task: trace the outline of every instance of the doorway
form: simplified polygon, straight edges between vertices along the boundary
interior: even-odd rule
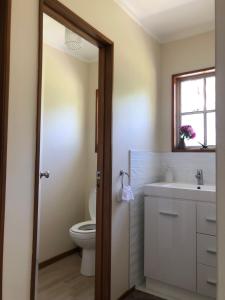
[[[80,274],[90,279],[88,276],[95,277],[92,281],[94,288],[93,300],[110,299],[111,271],[110,273],[111,261],[111,188],[112,168],[111,145],[112,111],[113,43],[99,32],[60,3],[56,1],[45,0],[40,2],[39,48],[38,100],[37,129],[36,162],[34,215],[33,240],[32,275],[31,282],[31,299],[39,300],[38,292],[39,276],[38,269],[46,266],[60,260],[60,264],[69,254],[74,255],[72,261],[80,261],[81,265]],[[56,178],[56,173],[60,173],[60,167],[57,171],[53,166],[60,163],[60,155],[54,160],[52,156],[57,152],[50,146],[49,153],[43,161],[45,147],[43,142],[44,140],[43,132],[46,128],[45,113],[46,98],[44,95],[44,86],[46,78],[43,77],[45,65],[46,52],[43,46],[44,38],[44,22],[46,18],[52,22],[57,22],[59,26],[64,27],[65,33],[64,37],[70,43],[69,36],[73,38],[75,37],[84,45],[88,45],[89,49],[96,49],[98,64],[98,77],[96,80],[97,84],[94,94],[94,105],[97,105],[91,111],[91,118],[96,115],[96,121],[93,127],[95,132],[91,134],[91,140],[94,136],[95,143],[92,149],[96,152],[96,178],[91,178],[92,184],[86,193],[86,214],[88,214],[87,209],[89,199],[93,199],[95,193],[96,205],[96,224],[88,224],[88,226],[96,226],[96,238],[95,271],[89,269],[85,269],[83,262],[86,255],[83,246],[75,242],[74,245],[79,246],[72,249],[55,252],[56,247],[52,247],[53,250],[48,250],[46,256],[40,248],[43,243],[43,232],[47,232],[46,227],[41,226],[43,207],[43,200],[51,189],[50,184],[52,184]],[[77,160],[80,164],[83,158],[84,164],[75,167],[85,176],[90,169],[84,163],[88,160],[84,157],[84,151],[79,148],[80,156]],[[63,128],[55,117],[57,126],[53,126],[55,134],[55,141],[59,140],[63,141],[64,135]],[[78,224],[87,226],[86,222],[79,222],[83,220],[74,218],[73,224],[71,223],[65,243],[69,242],[68,237],[71,230]],[[66,179],[73,179],[79,181],[80,177],[73,172]],[[58,188],[62,181],[59,174],[55,187]],[[48,164],[52,158],[52,168],[48,173]],[[82,250],[82,260],[79,256],[80,247]],[[80,111],[78,116],[76,117],[76,121],[81,119]],[[59,79],[56,71],[52,76]],[[71,114],[71,109],[67,107],[67,113]],[[52,139],[48,137],[46,140],[47,144]],[[56,137],[61,132],[62,139]],[[70,143],[74,137],[69,136]],[[69,123],[74,128],[76,124]],[[63,86],[67,86],[68,79]],[[54,146],[52,141],[48,145]],[[57,99],[57,94],[52,98]],[[79,194],[74,189],[73,193]],[[88,228],[93,233],[93,228]],[[70,121],[67,114],[67,121]],[[71,127],[68,127],[71,133]],[[72,238],[70,243],[74,242]],[[43,255],[42,259],[39,255]],[[71,266],[71,262],[67,263]],[[50,56],[52,60],[52,53]]]
[[[0,299],[2,299],[2,285],[3,253],[4,229],[5,207],[6,178],[6,171],[7,149],[7,139],[8,117],[8,109],[9,87],[9,81],[10,47],[10,39],[11,17],[11,0],[7,1],[0,1],[0,100],[0,140],[0,238],[1,242],[0,249]]]

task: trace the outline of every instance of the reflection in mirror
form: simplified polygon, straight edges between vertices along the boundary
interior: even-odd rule
[[[50,174],[49,178],[42,177],[40,184],[40,216],[39,220],[38,273],[38,281],[37,300],[60,300],[71,299],[90,300],[94,299],[95,274],[96,201],[95,177],[97,165],[97,159],[95,135],[96,121],[96,91],[98,87],[98,48],[50,17],[44,14],[43,19],[43,54],[41,136],[41,167],[43,171],[48,170]]]

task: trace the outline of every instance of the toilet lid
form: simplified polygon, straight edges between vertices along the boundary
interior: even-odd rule
[[[90,194],[89,199],[89,211],[91,219],[94,221],[96,220],[96,189],[94,188]]]

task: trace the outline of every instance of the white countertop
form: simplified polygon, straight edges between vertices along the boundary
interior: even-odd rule
[[[215,202],[216,200],[216,187],[212,185],[206,185],[198,186],[193,184],[181,183],[172,183],[162,182],[158,182],[156,183],[146,184],[144,187],[144,195],[147,196],[163,197],[168,198],[173,198],[191,200],[198,201]]]

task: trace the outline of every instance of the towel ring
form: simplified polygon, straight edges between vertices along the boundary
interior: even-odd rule
[[[130,180],[130,175],[128,174],[129,173],[123,170],[120,170],[121,184],[123,189],[124,185],[124,177],[127,176],[128,180],[128,184]]]

